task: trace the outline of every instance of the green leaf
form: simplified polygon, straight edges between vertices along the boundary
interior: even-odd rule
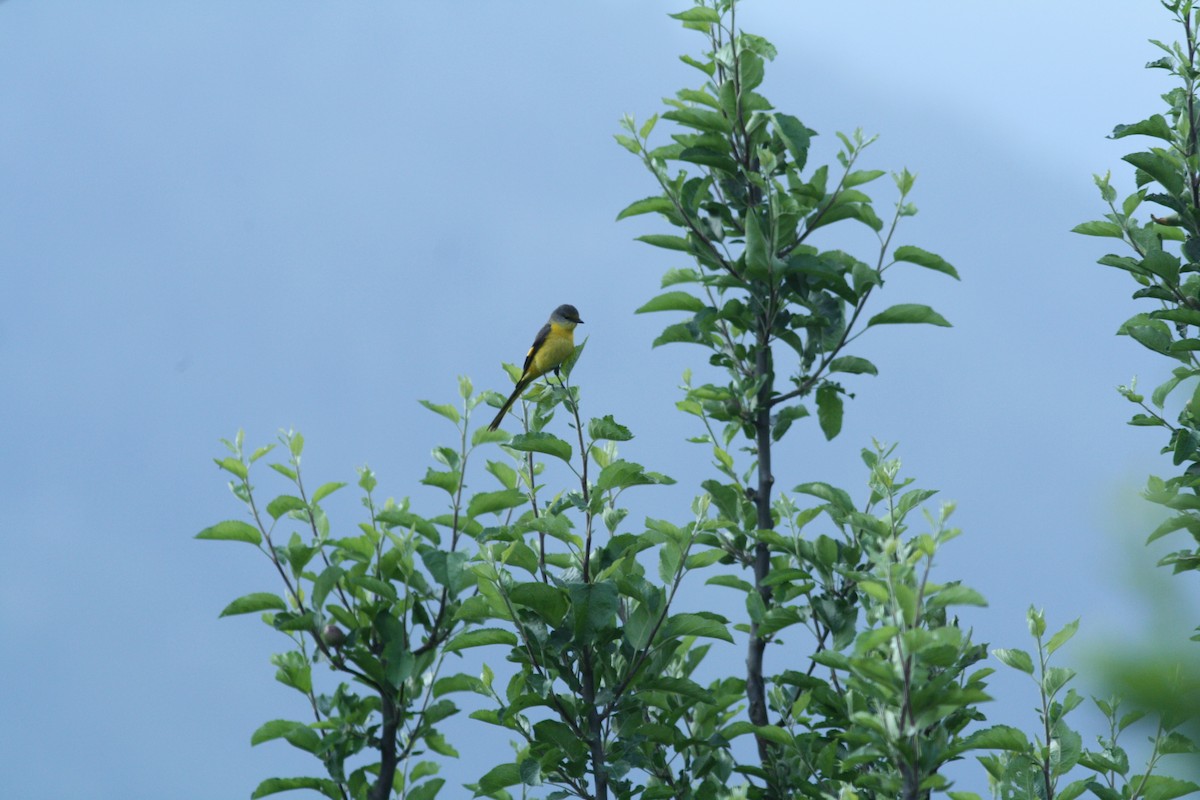
[[[1192,236],[1187,238],[1182,248],[1182,252],[1187,261],[1191,263],[1200,262],[1200,238]]]
[[[732,131],[732,121],[719,112],[691,107],[684,108],[677,108],[662,114],[663,118],[700,131],[725,135]]]
[[[220,617],[271,610],[287,610],[287,603],[280,597],[272,593],[251,593],[238,598],[232,602],[220,613]]]
[[[744,96],[762,84],[765,70],[763,59],[756,54],[747,50],[742,50],[738,63],[740,90]]]
[[[1119,238],[1123,238],[1123,230],[1121,226],[1116,223],[1105,221],[1089,221],[1078,225],[1071,229],[1073,233],[1091,236]]]
[[[1048,667],[1045,671],[1041,684],[1045,693],[1049,696],[1053,696],[1069,682],[1076,674],[1073,670],[1063,667]]]
[[[720,23],[720,15],[715,9],[697,6],[678,13],[670,14],[668,16],[674,19],[686,22],[695,22],[716,23]]]
[[[691,553],[687,558],[685,562],[685,566],[688,570],[705,568],[717,563],[728,556],[723,551],[715,549]]]
[[[881,603],[886,603],[890,601],[891,595],[886,585],[877,581],[864,580],[859,582],[858,587],[871,598]]]
[[[1149,313],[1150,319],[1165,320],[1195,326],[1200,326],[1200,311],[1188,308],[1170,308],[1156,310]],[[1145,260],[1149,262],[1149,257]]]
[[[272,443],[258,448],[255,450],[248,460],[252,464],[268,453],[273,450],[276,445]]]
[[[705,581],[706,585],[712,585],[723,586],[745,592],[753,591],[753,587],[749,582],[731,575],[716,575]],[[715,552],[721,553],[720,550]]]
[[[502,429],[490,430],[485,427],[478,427],[472,432],[471,443],[472,447],[487,444],[502,442],[507,442],[509,435]]]
[[[586,641],[594,640],[600,632],[613,627],[618,609],[618,592],[615,584],[608,581],[588,584],[576,582],[566,585],[570,596],[574,635],[577,640]]]
[[[685,102],[696,103],[716,109],[720,107],[718,100],[707,91],[703,89],[692,89],[684,88],[677,91],[676,97]]]
[[[779,410],[773,417],[772,439],[777,442],[783,437],[794,421],[809,415],[808,409],[802,405],[795,405],[793,406],[787,406]]]
[[[951,327],[950,323],[934,310],[928,306],[919,304],[899,304],[886,309],[873,317],[868,322],[868,327],[876,325],[889,324],[904,324],[925,323],[945,327]]]
[[[1145,271],[1141,267],[1140,261],[1130,257],[1108,254],[1096,260],[1098,264],[1115,267],[1131,273],[1135,275],[1143,275]]]
[[[918,599],[914,588],[908,584],[902,583],[896,583],[893,587],[896,603],[902,611],[906,622],[910,627],[914,624],[917,617],[918,607]],[[827,562],[832,563],[833,559],[826,559]]]
[[[480,778],[475,796],[486,795],[491,795],[507,787],[521,783],[521,776],[519,766],[513,762],[496,766]]]
[[[1144,782],[1140,784],[1143,791],[1142,797],[1146,800],[1171,800],[1200,791],[1200,786],[1191,781],[1179,779],[1163,775],[1147,775]]]
[[[686,252],[690,252],[691,248],[687,239],[677,236],[662,234],[647,234],[635,238],[635,240],[644,242],[653,246],[671,250]]]
[[[857,170],[847,174],[843,180],[843,187],[850,188],[871,182],[886,174],[886,170]]]
[[[297,497],[286,495],[280,495],[272,500],[267,506],[268,513],[273,519],[277,520],[286,513],[307,508],[306,503],[301,499]]]
[[[798,170],[803,170],[805,166],[811,139],[815,132],[809,129],[796,117],[780,113],[772,113],[771,120],[775,131],[792,157]]]
[[[338,784],[331,780],[327,779],[311,777],[296,777],[292,778],[270,778],[261,782],[251,796],[252,800],[281,792],[299,789],[313,789],[334,800],[342,800],[343,796],[340,791]]]
[[[1179,258],[1163,250],[1154,250],[1146,254],[1142,262],[1143,267],[1161,278],[1170,285],[1178,283],[1181,264]],[[1200,313],[1195,316],[1200,319]]]
[[[856,642],[856,652],[862,654],[869,653],[879,646],[889,642],[901,632],[897,626],[886,626],[861,633]],[[867,592],[875,597],[876,592]],[[881,587],[883,585],[875,584]]]
[[[196,539],[213,540],[240,541],[260,546],[262,540],[260,530],[242,521],[227,520],[205,529],[196,535]]]
[[[638,308],[634,313],[645,313],[661,311],[681,311],[696,312],[703,311],[707,306],[698,298],[684,291],[672,291],[657,296]]]
[[[486,469],[498,479],[505,488],[514,488],[517,486],[518,476],[516,471],[509,465],[503,462],[495,461],[488,461]]]
[[[1172,732],[1165,737],[1159,749],[1164,755],[1179,754],[1200,755],[1200,745],[1183,735],[1177,732]],[[1122,729],[1126,727],[1122,718]]]
[[[1135,123],[1117,125],[1109,138],[1116,139],[1132,135],[1146,135],[1172,142],[1174,137],[1173,131],[1170,125],[1163,116],[1156,114],[1149,118]]]
[[[874,364],[866,359],[854,356],[843,356],[832,360],[827,367],[830,372],[839,372],[849,374],[864,374],[877,375],[878,371]]]
[[[535,758],[528,757],[521,760],[519,764],[519,772],[521,776],[522,783],[528,786],[533,786],[540,785],[542,781],[541,763]]]
[[[1168,352],[1172,353],[1200,351],[1200,339],[1190,338],[1172,342],[1167,347]]]
[[[1087,788],[1101,800],[1124,800],[1124,795],[1119,791],[1106,785],[1094,780],[1089,780]]]
[[[438,584],[447,588],[451,591],[451,596],[455,595],[463,589],[476,584],[476,577],[474,573],[466,568],[467,557],[466,553],[460,551],[456,552],[430,548],[423,548],[420,554],[421,559],[433,578]]]
[[[511,631],[493,628],[478,628],[465,631],[452,638],[445,646],[445,652],[455,652],[474,647],[498,644],[513,646],[518,645],[518,639]]]
[[[284,685],[294,688],[302,693],[307,694],[312,691],[311,672],[311,666],[299,651],[291,651],[286,653],[272,655],[270,661],[278,668],[275,676],[276,680]]]
[[[1032,660],[1029,654],[1023,650],[1012,648],[994,648],[990,651],[996,658],[1006,665],[1031,675],[1033,674],[1034,668]]]
[[[427,468],[426,474],[420,482],[425,485],[433,486],[442,489],[453,496],[456,493],[461,479],[461,474],[457,471],[441,471],[431,468]]]
[[[955,605],[967,605],[983,607],[987,607],[987,602],[983,595],[975,590],[959,585],[951,585],[943,588],[930,598],[927,605],[932,608],[937,608]]]
[[[843,415],[843,403],[839,392],[836,386],[827,383],[820,386],[816,393],[816,400],[818,415],[818,420],[822,431],[828,440],[835,438],[841,430]]]
[[[496,513],[523,505],[528,501],[527,495],[519,489],[504,489],[499,491],[479,493],[472,496],[468,504],[467,515],[473,518],[489,513]]]
[[[294,482],[296,481],[297,477],[296,473],[283,464],[275,463],[270,463],[269,467]]]
[[[393,602],[397,601],[397,593],[392,584],[369,575],[358,575],[353,573],[346,577],[345,583],[351,586],[357,586],[377,596]]]
[[[694,322],[670,324],[663,331],[652,343],[652,347],[656,347],[670,343],[681,343],[708,344],[710,340],[706,334],[698,330]]]
[[[712,167],[727,173],[734,173],[737,169],[737,163],[723,152],[705,148],[689,147],[682,149],[678,156],[679,160],[701,166]]]
[[[1161,408],[1172,391],[1183,381],[1194,376],[1193,372],[1183,367],[1178,367],[1173,372],[1173,376],[1155,389],[1152,393],[1151,398],[1154,405]]]
[[[399,508],[386,508],[376,514],[376,519],[379,523],[393,527],[399,527],[406,530],[414,530],[433,543],[438,543],[440,538],[437,528],[429,521],[412,513]]]
[[[1200,539],[1200,518],[1190,513],[1184,513],[1168,519],[1159,525],[1149,536],[1146,543],[1148,544],[1166,535],[1185,528],[1195,537]]]
[[[864,202],[852,201],[847,201],[839,194],[826,206],[809,216],[808,227],[810,231],[847,219],[857,220],[867,225],[877,232],[882,229],[882,223],[869,205]],[[856,193],[856,190],[846,190],[845,194]]]
[[[706,637],[718,639],[732,643],[733,639],[727,628],[727,621],[718,615],[706,613],[682,613],[670,616],[661,629],[661,636],[666,639],[688,636]]]
[[[1079,626],[1079,618],[1069,623],[1051,637],[1046,646],[1048,654],[1052,654],[1074,636]]]
[[[592,418],[588,424],[588,435],[591,440],[626,441],[633,439],[633,435],[628,428],[616,422],[610,414],[600,418]]]
[[[222,459],[213,459],[219,468],[228,472],[245,481],[248,475],[247,467],[239,459],[231,457],[227,457]]]
[[[255,746],[264,742],[276,739],[283,738],[298,748],[314,753],[320,745],[320,737],[314,730],[299,722],[284,720],[272,720],[262,725],[252,734],[251,745]]]
[[[700,281],[700,274],[695,270],[688,268],[671,268],[664,273],[661,281],[661,285],[664,289],[669,286],[685,283],[695,283]]]
[[[1070,729],[1061,718],[1054,728],[1052,734],[1052,741],[1058,745],[1050,750],[1050,760],[1052,775],[1061,776],[1073,769],[1078,762],[1082,751],[1082,739],[1080,734]]]
[[[311,502],[315,504],[321,500],[347,485],[345,482],[328,482],[319,487],[314,493],[312,497]]]
[[[1095,183],[1100,190],[1102,196],[1102,200],[1106,203],[1111,203],[1115,202],[1117,196],[1116,191],[1111,185],[1111,170],[1103,176],[1097,174],[1093,174],[1093,178]],[[1125,214],[1132,213],[1128,209]]]
[[[314,582],[311,592],[311,606],[318,609],[322,608],[326,599],[344,573],[342,569],[336,565],[330,565],[324,569]]]
[[[959,275],[954,267],[937,255],[914,246],[905,246],[897,247],[892,257],[897,261],[911,263],[948,275],[959,280]]]
[[[614,489],[622,489],[637,485],[673,484],[674,480],[658,473],[648,472],[639,464],[618,459],[602,469],[596,483],[596,488],[599,492]]]
[[[419,400],[420,404],[432,411],[444,417],[456,424],[461,420],[458,410],[453,405],[447,404],[436,404],[426,400]]]
[[[485,683],[481,678],[463,673],[439,678],[433,684],[432,694],[433,698],[439,698],[451,693],[460,692],[470,692],[486,695]],[[433,766],[426,774],[434,774],[438,771],[437,766]],[[419,766],[430,762],[420,762]]]
[[[970,749],[993,749],[1021,753],[1027,752],[1030,747],[1028,740],[1023,732],[1016,728],[1005,725],[996,725],[974,733],[967,738]]]
[[[1183,179],[1180,174],[1180,167],[1167,158],[1156,153],[1146,152],[1138,152],[1124,156],[1123,160],[1131,164],[1157,182],[1171,195],[1180,196],[1184,190]]]
[[[738,737],[753,733],[756,727],[747,720],[738,720],[726,726],[719,731],[722,738],[729,742]]]
[[[641,149],[637,140],[632,137],[620,134],[614,134],[614,139],[626,149],[633,154],[639,154]]]
[[[771,273],[773,257],[773,246],[770,240],[769,231],[764,231],[757,212],[749,210],[745,219],[745,259],[747,274],[752,277],[765,281]]]
[[[569,463],[572,455],[572,449],[570,444],[548,433],[542,432],[518,434],[508,443],[508,447],[523,452],[537,452],[556,457]]]
[[[1169,328],[1161,322],[1147,319],[1147,325],[1132,325],[1128,323],[1122,326],[1118,333],[1128,335],[1148,349],[1161,353],[1166,353],[1171,343],[1171,334]]]
[[[404,794],[405,800],[433,800],[444,784],[445,780],[441,778],[435,778],[424,783],[410,787]],[[409,779],[415,782],[418,778],[414,775]],[[423,764],[433,762],[420,762]]]
[[[549,624],[553,627],[557,627],[561,622],[567,611],[569,604],[566,595],[557,587],[537,582],[529,582],[516,585],[510,590],[510,599],[515,604],[531,608]]]
[[[620,220],[637,215],[656,212],[666,214],[675,212],[675,205],[670,199],[661,195],[657,195],[633,202],[617,215],[616,220]]]
[[[843,514],[851,514],[854,510],[854,504],[849,494],[845,491],[822,482],[809,482],[794,487],[793,491],[814,496],[827,502]]]
[[[764,725],[760,726],[755,726],[755,732],[758,737],[782,746],[792,746],[795,742],[795,738],[781,727],[774,725]]]

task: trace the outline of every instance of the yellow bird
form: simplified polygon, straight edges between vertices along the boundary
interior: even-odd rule
[[[558,376],[560,365],[574,352],[574,328],[583,322],[579,317],[577,309],[573,305],[565,304],[555,308],[547,322],[538,333],[525,358],[522,374],[513,391],[489,426],[488,430],[496,430],[512,405],[530,383],[551,370]]]

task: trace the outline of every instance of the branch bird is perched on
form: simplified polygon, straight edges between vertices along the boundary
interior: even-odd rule
[[[555,308],[547,322],[538,333],[526,356],[521,376],[513,391],[489,426],[488,430],[496,430],[512,405],[527,387],[539,377],[551,371],[559,375],[559,367],[574,351],[574,328],[583,322],[579,317],[577,309],[573,305],[565,304]]]

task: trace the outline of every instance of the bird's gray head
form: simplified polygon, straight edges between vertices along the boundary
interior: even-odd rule
[[[582,324],[583,322],[579,317],[578,311],[573,305],[567,304],[563,304],[556,308],[551,316],[551,321],[558,324]]]

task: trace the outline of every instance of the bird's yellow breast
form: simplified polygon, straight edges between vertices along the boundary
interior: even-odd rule
[[[549,331],[545,339],[532,355],[532,362],[527,373],[531,379],[538,377],[560,366],[572,353],[574,348],[573,335],[574,324],[568,326],[551,323]]]

